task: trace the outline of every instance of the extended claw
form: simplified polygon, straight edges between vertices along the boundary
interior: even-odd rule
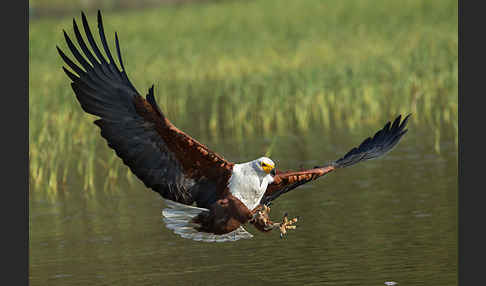
[[[268,206],[264,205],[262,205],[262,209],[261,209],[254,213],[250,221],[263,221],[266,225],[266,223],[269,219],[268,220],[268,215],[270,211],[270,209]]]
[[[290,220],[288,218],[288,213],[285,213],[281,223],[278,224],[278,225],[280,232],[280,237],[282,238],[287,235],[287,230],[294,229],[296,229],[296,225],[292,225],[298,221],[298,219],[297,217]]]
[[[296,229],[295,223],[298,221],[298,217],[288,220],[288,213],[285,213],[280,223],[275,223],[271,221],[269,217],[269,213],[271,209],[266,205],[264,203],[258,211],[254,213],[250,221],[251,222],[259,226],[260,230],[268,232],[274,229],[279,229],[280,233],[280,237],[282,238],[286,235],[288,230],[292,229]]]

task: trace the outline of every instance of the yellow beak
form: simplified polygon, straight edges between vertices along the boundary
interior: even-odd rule
[[[274,166],[266,165],[267,166],[262,166],[263,170],[268,174],[274,170],[275,168]]]

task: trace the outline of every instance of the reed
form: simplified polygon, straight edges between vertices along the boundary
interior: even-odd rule
[[[162,6],[158,9],[104,13],[105,29],[112,45],[115,31],[119,34],[124,61],[129,77],[142,95],[153,82],[159,105],[175,124],[204,140],[216,141],[223,135],[238,139],[265,134],[302,133],[317,128],[325,131],[334,128],[354,130],[359,127],[376,126],[398,114],[413,112],[412,124],[434,130],[436,152],[441,152],[437,141],[449,131],[458,143],[458,58],[457,1],[434,0],[428,1],[371,1],[257,0]],[[62,28],[72,35],[72,17],[57,19],[31,20],[29,30],[29,148],[31,189],[42,189],[57,193],[72,174],[80,175],[84,189],[93,189],[95,178],[101,178],[106,188],[120,176],[133,178],[126,167],[110,153],[92,122],[95,118],[82,111],[61,68],[62,62],[55,49],[56,44],[68,51],[62,35]],[[88,13],[91,26],[95,29],[95,13]]]

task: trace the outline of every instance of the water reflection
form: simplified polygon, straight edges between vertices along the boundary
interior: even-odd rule
[[[440,155],[430,150],[433,143],[417,131],[411,130],[395,150],[380,160],[373,160],[335,173],[282,196],[272,208],[271,216],[279,219],[287,210],[290,216],[300,216],[297,229],[290,232],[287,239],[281,240],[277,233],[262,234],[247,226],[255,238],[231,243],[208,244],[180,238],[164,227],[160,214],[164,204],[158,194],[148,190],[138,180],[131,184],[122,178],[106,191],[100,181],[98,190],[82,192],[74,177],[67,187],[53,196],[46,192],[32,190],[30,200],[30,285],[187,285],[249,285],[382,285],[386,282],[396,282],[400,285],[424,285],[431,281],[438,285],[457,285],[457,151],[453,140],[442,139]],[[298,136],[279,137],[271,156],[282,169],[308,167],[336,158],[369,134],[337,134],[324,138],[318,130],[303,138]],[[268,139],[247,139],[244,143],[227,140],[207,144],[229,159],[239,161],[249,160],[261,155],[270,144]]]

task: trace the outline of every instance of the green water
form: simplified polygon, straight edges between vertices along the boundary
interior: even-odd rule
[[[275,202],[270,215],[277,220],[287,210],[290,216],[300,216],[297,229],[290,232],[287,239],[281,240],[277,233],[263,234],[248,225],[247,230],[254,234],[253,239],[227,243],[203,243],[180,238],[164,227],[160,212],[165,206],[159,195],[147,189],[135,178],[132,183],[123,176],[112,182],[110,188],[103,188],[104,178],[98,176],[94,189],[83,191],[80,178],[71,177],[61,191],[54,193],[31,190],[29,212],[30,219],[29,272],[30,285],[344,285],[381,285],[390,280],[402,285],[457,285],[457,148],[453,138],[440,138],[440,153],[434,152],[434,138],[432,133],[412,125],[401,143],[383,159],[370,161],[336,172],[284,195]],[[375,130],[364,130],[353,133],[342,131],[326,133],[316,129],[304,134],[291,134],[275,138],[271,156],[281,169],[309,167],[338,158]],[[204,142],[230,160],[237,162],[251,160],[263,154],[274,139],[270,136],[244,139],[236,141],[224,136],[224,140]],[[196,129],[188,129],[197,139],[201,136]],[[112,151],[102,144],[98,150],[106,153]],[[102,174],[102,164],[95,164],[95,168]]]

